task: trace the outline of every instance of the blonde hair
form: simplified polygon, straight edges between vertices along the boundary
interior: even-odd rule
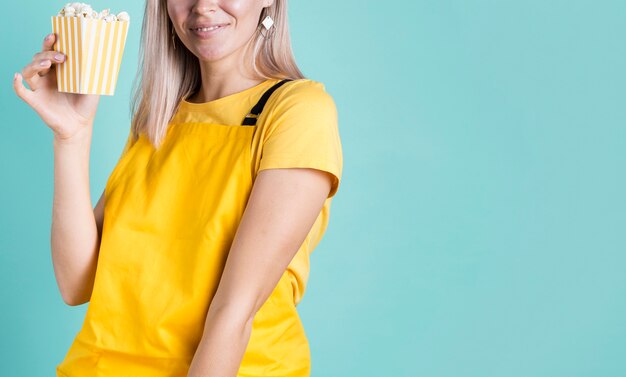
[[[131,103],[131,129],[133,142],[143,132],[153,145],[158,148],[166,134],[169,122],[177,111],[180,101],[200,89],[201,77],[199,59],[184,46],[178,37],[174,43],[171,36],[174,29],[167,12],[167,0],[146,0],[145,10],[141,33],[139,70],[133,84],[133,91]],[[261,33],[261,26],[257,28],[250,45],[252,49],[253,62],[252,66],[255,74],[261,79],[300,79],[305,78],[295,62],[292,50],[287,21],[287,0],[275,0],[271,6],[263,9],[259,18],[259,23],[269,15],[274,21],[273,32],[267,40]]]

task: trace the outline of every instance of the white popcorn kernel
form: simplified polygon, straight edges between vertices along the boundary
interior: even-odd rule
[[[117,17],[114,15],[113,14],[109,14],[104,17],[104,21],[107,22],[112,22],[117,21]]]
[[[124,21],[128,22],[130,20],[129,15],[127,12],[123,11],[118,14],[117,17],[119,21]]]
[[[70,13],[75,14],[75,8],[74,8],[70,5],[64,7],[64,13],[66,14]]]
[[[85,18],[92,18],[93,12],[93,11],[90,6],[85,6],[81,8],[80,15]]]
[[[110,11],[110,9],[106,9],[102,11],[101,11],[98,16],[98,19],[103,19],[107,16],[109,15]]]

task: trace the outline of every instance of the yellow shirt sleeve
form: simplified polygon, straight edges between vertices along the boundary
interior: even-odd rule
[[[274,168],[313,168],[331,173],[334,179],[328,197],[333,197],[338,189],[342,174],[343,160],[336,105],[332,97],[326,92],[323,84],[310,80],[297,81],[277,98],[277,102],[265,122],[266,131],[262,149],[259,171]],[[291,86],[289,82],[285,87]]]

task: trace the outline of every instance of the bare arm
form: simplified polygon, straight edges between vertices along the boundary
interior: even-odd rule
[[[88,302],[91,296],[95,275],[103,219],[104,197],[104,192],[93,210],[89,189],[89,157],[91,138],[91,128],[81,136],[71,140],[58,140],[55,136],[54,143],[54,194],[52,216],[51,239],[52,260],[57,283],[65,304],[73,306]]]
[[[24,67],[21,74],[16,73],[13,82],[14,92],[39,115],[43,121],[54,133],[54,192],[51,237],[52,258],[55,276],[63,299],[68,305],[77,305],[88,301],[92,290],[99,239],[97,225],[103,221],[96,218],[102,210],[102,203],[98,203],[97,210],[93,211],[89,190],[89,155],[93,123],[99,101],[100,95],[82,95],[57,91],[56,66],[65,60],[65,56],[52,48],[57,40],[56,34],[50,34],[44,39],[41,52],[35,54],[31,62]],[[24,86],[23,81],[28,84],[28,88]]]
[[[302,244],[320,212],[330,191],[332,183],[330,174],[319,170],[306,168],[288,168],[284,169],[268,169],[260,171],[251,191],[250,198],[230,249],[221,279],[208,311],[202,337],[195,353],[187,377],[205,376],[218,377],[236,375],[244,356],[251,335],[254,316],[274,290],[284,272]]]

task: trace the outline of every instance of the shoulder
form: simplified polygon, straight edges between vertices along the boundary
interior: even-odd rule
[[[315,80],[307,79],[299,79],[288,82],[278,89],[275,97],[270,105],[273,109],[274,115],[286,112],[292,112],[296,111],[300,113],[323,112],[332,113],[336,113],[336,106],[333,97],[328,93],[324,84]]]
[[[317,95],[325,94],[327,95],[325,84],[321,82],[310,79],[298,79],[286,83],[281,90],[283,94],[298,95],[312,95],[319,94]]]
[[[338,115],[334,100],[327,92],[324,84],[310,79],[299,79],[288,82],[280,87],[270,98],[264,111],[259,122],[264,129],[263,133],[267,138],[271,135],[284,135],[288,133],[300,137],[314,133],[318,136],[324,134],[328,137],[337,133],[338,123]]]

